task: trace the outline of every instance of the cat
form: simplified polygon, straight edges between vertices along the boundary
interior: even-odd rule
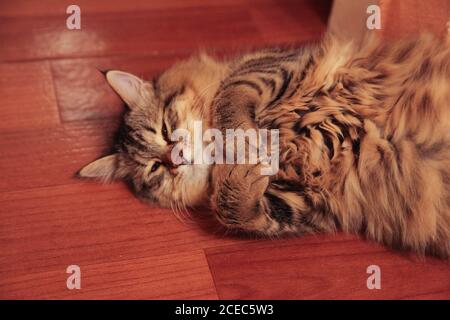
[[[391,247],[450,259],[450,49],[445,41],[426,35],[412,39],[387,41],[371,38],[358,45],[328,36],[318,43],[311,43],[300,48],[258,50],[230,60],[218,59],[203,53],[178,63],[153,80],[145,81],[131,74],[114,70],[106,73],[107,81],[128,106],[117,147],[117,152],[90,163],[79,172],[80,176],[105,180],[124,179],[130,181],[137,196],[165,207],[186,208],[209,202],[217,220],[226,227],[271,236],[277,235],[343,231],[362,235]],[[173,145],[169,135],[178,128],[192,130],[194,121],[202,121],[204,127],[225,130],[231,128],[278,129],[280,150],[279,171],[273,176],[260,175],[261,164],[176,165],[170,156]]]

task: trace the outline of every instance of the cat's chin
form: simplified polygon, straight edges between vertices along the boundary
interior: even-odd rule
[[[211,169],[211,165],[184,165],[179,167],[178,176],[173,181],[171,187],[164,190],[162,194],[152,197],[153,203],[161,207],[170,208],[176,207],[180,208],[195,207],[207,204],[209,201],[208,191],[209,187],[209,177]]]

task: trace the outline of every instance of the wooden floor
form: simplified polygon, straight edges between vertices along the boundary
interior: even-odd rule
[[[97,70],[111,68],[127,70],[145,77],[155,74],[198,48],[215,49],[226,53],[250,47],[302,42],[319,38],[325,30],[329,7],[328,1],[244,0],[151,0],[76,1],[82,11],[82,29],[70,31],[65,28],[66,12],[65,2],[57,0],[25,1],[0,1],[0,299],[91,299],[106,298],[129,299],[287,299],[334,298],[373,299],[390,298],[413,299],[431,298],[450,299],[450,264],[431,258],[421,259],[408,254],[393,252],[373,243],[342,234],[275,240],[262,240],[226,235],[209,219],[206,211],[197,221],[181,223],[167,210],[149,207],[136,200],[123,183],[102,185],[76,179],[74,175],[83,165],[107,152],[111,147],[122,105]],[[79,265],[81,269],[81,290],[68,290],[66,286],[68,265]],[[378,265],[381,269],[381,290],[370,290],[366,287],[368,265]]]

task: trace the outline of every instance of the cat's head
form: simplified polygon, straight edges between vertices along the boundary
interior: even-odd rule
[[[170,138],[173,131],[177,129],[186,129],[193,132],[194,121],[201,121],[205,128],[210,124],[210,105],[219,86],[225,71],[225,66],[204,54],[177,64],[152,81],[145,81],[131,74],[119,71],[107,71],[106,80],[126,104],[128,109],[124,116],[115,153],[103,157],[82,168],[79,173],[80,177],[95,178],[105,181],[124,179],[129,181],[138,197],[165,207],[176,207],[195,206],[206,197],[209,185],[210,166],[203,164],[186,164],[176,165],[171,156],[172,149],[175,144]],[[193,159],[181,159],[183,163],[189,163]]]

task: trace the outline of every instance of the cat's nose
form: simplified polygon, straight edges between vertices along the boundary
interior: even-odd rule
[[[188,160],[185,159],[183,155],[183,149],[182,151],[181,149],[179,153],[174,155],[174,158],[172,155],[172,151],[174,147],[174,144],[168,146],[166,151],[161,160],[162,160],[163,164],[167,166],[169,169],[178,167],[181,165],[189,164]]]
[[[180,150],[180,151],[176,160],[177,160],[178,165],[182,165],[191,164],[191,162],[187,159],[183,153],[183,150]]]
[[[173,161],[172,156],[172,152],[174,145],[172,144],[173,145],[168,145],[166,150],[162,157],[161,158],[162,163],[167,167],[170,169],[171,168],[175,168],[179,166]]]

